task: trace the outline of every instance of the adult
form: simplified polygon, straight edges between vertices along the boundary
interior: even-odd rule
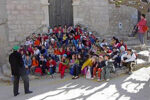
[[[13,88],[14,96],[20,95],[19,94],[18,90],[19,86],[19,81],[20,77],[21,77],[24,83],[24,88],[25,94],[28,94],[33,92],[29,90],[29,79],[26,73],[26,69],[25,69],[23,60],[21,54],[19,52],[19,46],[14,46],[13,48],[13,52],[11,53],[9,57],[9,61],[11,68],[12,75],[14,76]]]
[[[145,17],[145,14],[142,14],[141,16],[141,20],[139,21],[137,25],[138,29],[138,33],[139,39],[142,45],[145,46],[144,36],[148,29],[145,29],[147,26],[146,27],[147,21]]]

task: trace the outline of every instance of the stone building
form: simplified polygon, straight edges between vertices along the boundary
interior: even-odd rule
[[[0,62],[0,66],[1,66],[7,62],[9,50],[13,47],[11,46],[21,41],[27,36],[32,33],[40,29],[45,32],[47,31],[46,28],[41,28],[44,26],[48,27],[51,20],[52,14],[50,13],[56,13],[54,12],[49,12],[52,11],[51,6],[56,3],[52,3],[50,2],[57,1],[57,4],[60,4],[65,0],[0,0],[0,53],[1,51],[0,56],[1,57]],[[117,8],[113,5],[109,4],[107,0],[71,0],[70,8],[66,10],[70,10],[72,6],[72,20],[74,24],[74,25],[79,24],[81,24],[98,33],[97,35],[105,37],[114,36],[112,35],[123,36],[127,36],[128,33],[130,33],[134,25],[136,24],[137,20],[137,11],[135,8],[125,7],[127,6],[122,6],[119,8]],[[59,8],[62,9],[62,7]],[[55,15],[58,16],[58,14]],[[63,15],[63,10],[62,13]]]

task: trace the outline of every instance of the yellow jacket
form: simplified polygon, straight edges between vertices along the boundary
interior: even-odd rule
[[[92,59],[90,57],[87,61],[86,60],[82,66],[81,70],[82,70],[86,67],[88,66],[92,67],[93,63],[92,64]]]

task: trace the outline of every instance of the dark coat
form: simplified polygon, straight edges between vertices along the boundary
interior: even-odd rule
[[[14,52],[10,54],[9,59],[9,61],[11,68],[12,75],[18,76],[19,75],[25,75],[26,73],[25,66],[24,68],[24,63],[22,57],[20,53],[16,51],[14,51]]]

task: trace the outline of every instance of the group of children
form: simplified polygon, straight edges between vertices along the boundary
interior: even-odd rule
[[[105,39],[100,42],[98,38],[96,38],[92,32],[88,32],[83,29],[78,25],[76,27],[70,26],[68,28],[66,24],[63,28],[63,26],[59,25],[60,26],[56,26],[52,29],[53,28],[48,28],[48,32],[46,33],[41,34],[33,33],[31,36],[27,37],[24,45],[22,45],[19,51],[22,55],[22,57],[24,61],[24,65],[28,74],[37,75],[35,74],[45,75],[47,74],[52,75],[57,72],[60,73],[60,77],[63,78],[67,68],[72,76],[74,77],[71,79],[78,79],[80,74],[90,74],[90,78],[92,79],[96,78],[98,72],[98,81],[100,81],[103,75],[105,80],[109,80],[111,70],[115,71],[115,68],[120,68],[124,65],[128,67],[129,67],[129,71],[130,75],[132,71],[131,64],[133,62],[135,62],[136,58],[136,56],[134,52],[130,49],[128,49],[126,44],[121,39],[120,41],[115,37],[114,36],[109,44]]]

